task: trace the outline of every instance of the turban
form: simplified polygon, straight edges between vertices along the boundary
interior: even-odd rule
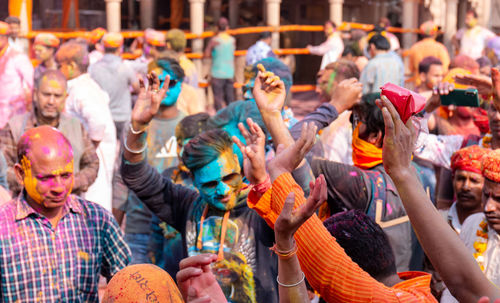
[[[0,21],[0,35],[8,35],[10,31],[9,25],[5,22]]]
[[[44,46],[57,48],[60,44],[60,40],[53,34],[49,33],[41,33],[36,36],[34,41],[34,45],[44,45]]]
[[[451,160],[451,168],[454,173],[457,170],[462,170],[481,174],[481,161],[484,155],[485,155],[490,151],[477,145],[473,145],[461,149],[457,151],[452,155]]]
[[[434,23],[433,21],[428,21],[421,24],[420,28],[420,32],[425,35],[429,36],[433,36],[437,33],[438,29],[438,28]]]
[[[103,36],[102,41],[102,45],[103,43],[104,47],[111,48],[117,48],[122,46],[123,44],[123,36],[119,33],[107,33]]]
[[[481,168],[483,176],[488,179],[494,182],[499,183],[500,183],[500,150],[496,150],[490,152],[486,155],[483,157],[482,162],[482,168]]]
[[[175,283],[168,273],[156,266],[151,264],[139,264],[126,267],[113,276],[106,288],[102,303],[156,302],[163,302],[180,303],[184,302],[182,296]]]
[[[150,29],[146,29],[148,30],[145,30],[145,39],[147,43],[151,45],[156,46],[162,47],[166,45],[165,39],[165,35],[162,33],[158,31]]]
[[[91,31],[89,37],[90,43],[94,44],[98,42],[107,32],[104,28],[100,28],[100,27]]]

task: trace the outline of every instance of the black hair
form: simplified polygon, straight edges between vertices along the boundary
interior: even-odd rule
[[[370,38],[369,43],[370,44],[374,44],[375,48],[379,50],[389,50],[390,48],[390,44],[387,38],[385,37],[381,34],[375,34],[374,36]]]
[[[442,61],[438,58],[433,56],[426,56],[419,64],[418,69],[419,73],[428,73],[430,69],[431,65],[442,65]]]
[[[473,18],[476,18],[477,20],[478,16],[477,12],[473,9],[468,9],[470,10],[467,10],[466,14],[471,14],[475,17]]]
[[[105,53],[115,53],[119,48],[120,47],[114,48],[116,47],[105,47],[104,50]]]
[[[395,262],[395,257],[388,239],[382,228],[363,212],[359,210],[351,210],[342,212],[336,214],[324,221],[324,225],[350,258],[374,278],[378,280],[392,275],[397,273]]]
[[[20,25],[20,19],[18,17],[14,16],[8,16],[5,20],[6,23],[11,24],[16,24]]]
[[[169,57],[160,57],[157,61],[156,63],[161,69],[166,70],[172,70],[173,72],[177,77],[177,79],[181,80],[184,79],[185,75],[184,71],[177,60],[174,59]]]
[[[180,121],[178,123],[175,129],[175,134],[177,141],[182,143],[186,139],[193,138],[205,131],[211,128],[207,123],[211,115],[204,113],[199,113],[190,115],[185,117]]]
[[[259,35],[259,39],[266,39],[271,37],[272,35],[272,33],[268,31],[264,31],[266,32],[261,32]]]
[[[353,107],[353,113],[357,115],[361,121],[366,125],[366,132],[358,134],[360,138],[365,140],[371,134],[381,132],[383,138],[385,134],[385,126],[383,118],[382,112],[379,107],[375,104],[375,100],[380,99],[380,92],[375,92],[377,93],[372,93],[363,95],[361,102]],[[351,115],[351,121],[353,116]]]
[[[335,30],[337,26],[336,26],[335,22],[334,22],[330,20],[326,20],[325,22],[325,26],[327,24],[333,25],[332,26]]]
[[[227,151],[232,151],[232,145],[233,143],[229,135],[226,131],[219,129],[212,129],[198,135],[189,141],[184,147],[184,151],[182,155],[182,161],[189,170],[193,172],[205,166],[219,157],[223,153]]]

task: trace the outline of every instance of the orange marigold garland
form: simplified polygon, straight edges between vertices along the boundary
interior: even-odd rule
[[[483,272],[485,270],[484,265],[485,261],[484,254],[486,250],[488,242],[488,225],[485,219],[483,219],[479,225],[480,228],[476,231],[476,234],[477,238],[473,245],[475,252],[473,255],[480,267]]]

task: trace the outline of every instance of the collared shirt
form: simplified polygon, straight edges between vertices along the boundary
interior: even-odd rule
[[[248,49],[246,56],[246,65],[252,65],[265,58],[272,57],[276,58],[276,55],[272,52],[272,48],[266,43],[263,41],[259,40],[253,45]]]
[[[456,37],[460,42],[460,46],[459,53],[463,55],[467,55],[475,60],[483,55],[483,51],[485,47],[488,40],[496,36],[493,32],[483,27],[477,25],[477,26],[469,29],[465,28],[460,29],[457,33]]]
[[[327,38],[327,40],[321,44],[317,46],[313,46],[309,48],[310,53],[316,55],[321,55],[323,56],[321,64],[320,69],[324,69],[329,63],[337,61],[341,56],[344,49],[344,45],[339,33],[335,32]]]
[[[81,152],[81,156],[79,162],[75,160],[75,183],[73,187],[73,192],[77,192],[82,188],[87,188],[95,181],[99,167],[99,161],[94,144],[93,144],[83,126],[81,125],[82,140],[81,145],[83,148],[79,153]],[[7,175],[7,179],[10,190],[16,193],[19,193],[21,189],[16,179],[13,166],[17,161],[17,142],[8,123],[4,128],[0,130],[0,148],[3,152],[8,166]],[[24,126],[24,131],[38,126],[41,124],[39,124],[33,111],[25,114],[29,116],[28,117]],[[67,137],[71,135],[66,133],[64,129],[60,129],[61,125],[57,128]],[[65,114],[61,114],[61,118],[62,120],[64,115],[65,119],[77,119],[65,115]],[[73,145],[74,153],[76,153],[75,148]]]
[[[3,54],[3,56],[0,51],[0,128],[3,128],[14,114],[19,114],[25,112],[26,108],[26,102],[27,92],[32,90],[33,84],[34,69],[28,57],[24,54],[18,52],[9,46]]]
[[[400,57],[393,52],[388,52],[386,53],[380,53],[370,60],[362,72],[360,77],[360,81],[363,85],[363,94],[372,93],[381,91],[380,87],[389,82],[400,86],[404,86],[404,66]]]
[[[462,226],[459,219],[456,207],[456,201],[455,201],[448,210],[439,210],[440,213],[443,217],[455,231],[459,234],[460,234]]]
[[[98,302],[98,289],[99,273],[109,279],[129,263],[131,253],[123,238],[122,232],[111,214],[98,205],[73,195],[69,196],[63,210],[63,215],[57,226],[53,227],[48,219],[34,210],[26,201],[23,195],[21,195],[0,208],[0,283],[2,302],[17,302],[29,300],[39,302]]]

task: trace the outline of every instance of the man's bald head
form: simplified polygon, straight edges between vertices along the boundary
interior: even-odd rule
[[[27,130],[21,137],[18,142],[17,147],[18,162],[20,163],[24,156],[30,158],[32,151],[41,152],[49,156],[55,155],[61,157],[68,157],[69,159],[73,159],[73,152],[71,144],[67,138],[59,131],[52,127],[45,125],[46,126],[41,126]]]
[[[58,82],[66,91],[67,85],[67,80],[62,72],[58,70],[47,70],[36,80],[35,85],[35,89],[38,90],[44,81],[54,81]]]

